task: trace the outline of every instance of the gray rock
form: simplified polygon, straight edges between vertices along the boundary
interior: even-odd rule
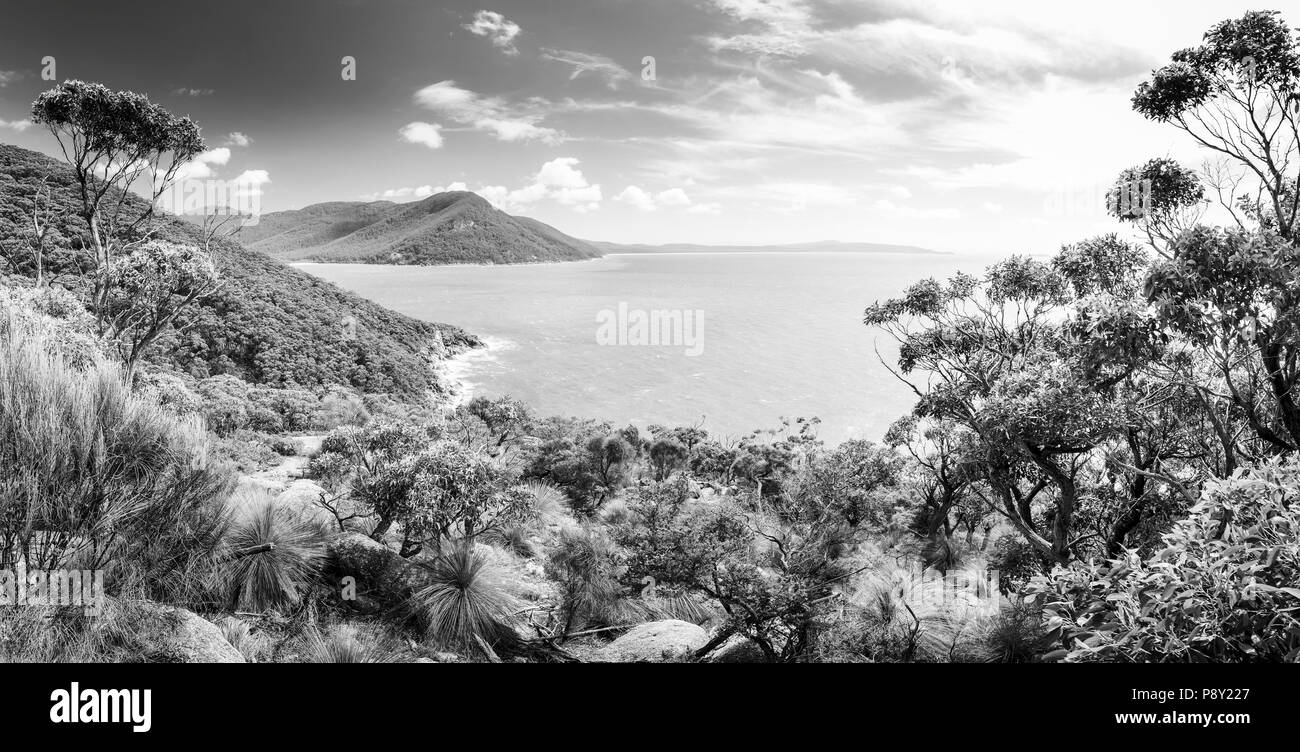
[[[706,656],[709,663],[762,663],[766,662],[763,652],[752,640],[736,634]]]
[[[607,662],[665,662],[679,659],[703,646],[709,639],[704,629],[692,623],[671,619],[646,623],[636,626],[600,650],[600,659]]]
[[[401,557],[393,550],[361,533],[347,532],[331,542],[329,548],[334,573],[340,578],[350,576],[355,578],[358,604],[378,604],[383,607],[393,607],[404,603],[414,591],[429,581],[427,572],[414,563]]]
[[[227,641],[218,627],[200,616],[186,609],[153,603],[135,601],[123,606],[126,618],[130,618],[139,628],[136,634],[141,640],[139,659],[146,662],[187,663],[245,663],[245,657]]]

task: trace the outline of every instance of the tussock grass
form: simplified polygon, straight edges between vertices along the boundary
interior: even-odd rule
[[[228,536],[227,545],[229,559],[223,573],[230,605],[243,610],[262,611],[292,607],[300,602],[301,592],[314,581],[324,561],[328,534],[320,523],[310,519],[268,498],[262,501],[246,519],[237,524]],[[273,549],[249,553],[269,544]]]
[[[80,568],[105,570],[115,589],[156,600],[183,603],[204,599],[211,562],[230,525],[226,500],[234,484],[233,472],[211,458],[207,435],[197,418],[182,419],[150,400],[132,393],[118,364],[95,357],[67,357],[56,338],[40,328],[0,325],[0,445],[6,449],[0,453],[0,566],[11,566],[21,559],[29,569]],[[0,320],[11,314],[0,310]]]
[[[263,636],[252,632],[247,622],[232,616],[226,616],[215,622],[225,638],[248,662],[253,663],[262,662],[268,657],[271,647]]]
[[[518,604],[504,588],[488,555],[470,545],[462,543],[450,547],[424,564],[430,581],[413,593],[409,603],[410,610],[424,630],[426,640],[434,646],[468,654],[480,652],[479,639],[492,646],[515,641],[515,634],[509,623]]]
[[[555,485],[547,481],[531,480],[521,485],[534,497],[535,520],[538,527],[543,531],[552,527],[569,523],[573,521],[566,494]]]
[[[608,626],[647,620],[649,613],[644,605],[623,598],[623,589],[618,580],[620,566],[617,547],[602,530],[595,526],[574,524],[561,529],[545,563],[546,574],[558,584],[561,597],[561,609],[565,633],[582,626]]]
[[[314,625],[307,628],[303,634],[301,658],[306,663],[386,663],[396,661],[396,643],[390,638],[378,638],[374,635],[363,635],[356,626],[339,624],[323,629]]]

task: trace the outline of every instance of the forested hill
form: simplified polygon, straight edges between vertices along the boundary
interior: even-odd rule
[[[538,221],[509,215],[494,208],[485,199],[471,192],[443,192],[413,203],[371,202],[334,202],[312,205],[302,209],[270,213],[261,217],[257,226],[244,228],[240,237],[247,246],[286,261],[307,261],[430,265],[454,263],[519,263],[580,260],[601,256],[600,250]]]
[[[414,396],[439,388],[428,359],[481,344],[475,337],[454,326],[422,322],[403,316],[227,239],[214,241],[211,251],[222,281],[217,291],[182,312],[175,328],[153,350],[153,361],[200,377],[230,373],[252,382],[276,386],[314,387],[335,384],[349,385],[367,392]],[[70,273],[66,281],[76,285],[77,240],[86,225],[74,215],[78,204],[72,172],[62,161],[31,151],[0,143],[0,245],[21,249],[29,235],[31,198],[44,178],[52,189],[56,219],[47,241],[47,266]],[[201,234],[196,226],[171,217],[160,222],[160,237],[177,242],[197,242]],[[19,254],[18,273],[31,274],[33,266]],[[2,262],[4,275],[16,272],[12,264]]]

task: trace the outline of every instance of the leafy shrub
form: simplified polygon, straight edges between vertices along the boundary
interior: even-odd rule
[[[318,430],[333,430],[340,427],[365,425],[370,419],[370,413],[361,397],[356,394],[335,389],[321,399],[311,416],[311,426]]]
[[[134,376],[133,385],[138,394],[167,408],[180,417],[203,413],[203,402],[200,396],[193,391],[183,378],[167,372],[138,370]]]
[[[210,461],[218,460],[228,464],[241,473],[250,474],[272,467],[280,462],[280,456],[272,447],[274,439],[245,429],[241,429],[224,438],[218,437],[211,442]]]
[[[0,286],[0,332],[10,336],[41,336],[57,346],[57,351],[72,365],[79,368],[86,367],[106,354],[96,333],[94,319],[74,294],[61,288],[29,286],[24,279],[5,278]]]
[[[999,571],[999,585],[1003,592],[1018,592],[1034,577],[1042,574],[1045,564],[1039,552],[1019,534],[1014,532],[1001,535],[994,540],[992,550],[988,552],[987,559],[988,569]]]
[[[1078,562],[1035,581],[1031,589],[1044,609],[1046,625],[1061,646],[1046,657],[1071,661],[1196,662],[1295,662],[1300,653],[1300,508],[1294,500],[1300,491],[1300,461],[1293,458],[1272,461],[1227,479],[1208,482],[1197,505],[1164,536],[1164,548],[1145,560],[1132,553],[1114,561]]]

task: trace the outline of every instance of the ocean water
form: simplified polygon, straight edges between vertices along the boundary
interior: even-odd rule
[[[828,253],[617,254],[586,262],[514,266],[410,266],[299,264],[300,268],[414,318],[455,324],[483,338],[489,347],[461,358],[451,369],[476,394],[513,395],[541,413],[608,419],[618,424],[701,424],[714,435],[738,437],[754,429],[777,427],[781,417],[820,417],[819,437],[832,445],[850,438],[879,439],[892,421],[909,410],[915,396],[880,364],[875,348],[892,366],[896,352],[891,339],[861,323],[863,309],[875,300],[895,296],[916,279],[962,271],[977,273],[995,259],[974,256]]]

